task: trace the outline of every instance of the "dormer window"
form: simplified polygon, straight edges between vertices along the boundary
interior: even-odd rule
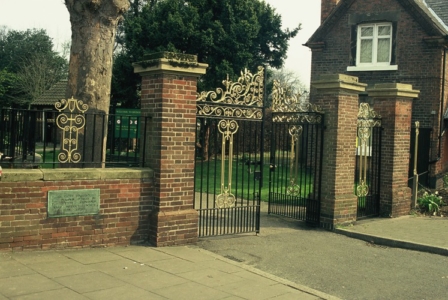
[[[347,67],[347,71],[364,71],[387,70],[397,70],[399,66],[391,64],[392,58],[393,34],[393,30],[392,23],[372,23],[368,24],[362,24],[357,26],[356,47],[356,65]]]

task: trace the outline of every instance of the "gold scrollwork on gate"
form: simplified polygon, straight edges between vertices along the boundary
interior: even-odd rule
[[[217,195],[215,203],[218,208],[229,208],[235,206],[236,200],[235,196],[231,193],[232,177],[233,150],[233,140],[234,134],[238,131],[239,127],[238,123],[233,120],[221,120],[218,124],[218,129],[222,136],[222,140],[221,151],[222,155],[221,162],[221,188],[220,193],[221,194]],[[226,174],[226,165],[225,160],[227,144],[228,142],[228,154],[227,185],[226,182],[225,176]]]
[[[322,116],[323,112],[319,106],[308,102],[300,101],[304,93],[293,93],[291,89],[288,85],[277,80],[273,80],[272,105],[272,110],[274,113],[272,121],[274,122],[289,123],[297,123],[320,124],[322,121]]]
[[[357,150],[359,158],[359,181],[356,187],[356,195],[359,197],[364,197],[368,195],[369,191],[369,187],[367,181],[368,158],[372,155],[371,137],[373,128],[376,127],[381,126],[381,116],[376,113],[369,105],[368,103],[361,103],[359,107],[358,116],[358,131],[357,135],[358,141]]]
[[[83,103],[81,100],[77,100],[73,98],[67,100],[63,99],[56,103],[55,104],[55,108],[62,113],[57,116],[56,121],[57,126],[62,130],[62,149],[58,156],[58,161],[61,163],[78,163],[81,159],[81,154],[77,152],[78,146],[79,131],[85,127],[85,118],[83,114],[88,110],[88,105]]]
[[[257,73],[253,74],[246,69],[242,72],[236,83],[228,79],[223,81],[226,90],[217,87],[216,91],[204,91],[197,95],[197,115],[205,116],[218,117],[238,118],[247,119],[262,120],[263,116],[262,106],[263,108],[264,78],[264,68],[259,65]]]
[[[295,125],[289,127],[289,133],[291,137],[291,143],[290,164],[289,185],[286,191],[287,195],[296,196],[300,196],[300,190],[301,192],[300,186],[297,181],[299,177],[299,161],[300,157],[299,152],[300,148],[299,145],[300,137],[303,131],[303,127]]]
[[[238,131],[239,126],[236,120],[263,121],[264,91],[264,67],[259,66],[256,73],[254,74],[247,70],[241,71],[241,75],[236,82],[232,82],[228,77],[223,82],[224,88],[218,88],[214,91],[205,91],[197,94],[196,103],[197,108],[196,113],[198,117],[203,117],[219,119],[218,126],[218,130],[222,137],[221,154],[222,152],[221,169],[221,183],[220,194],[216,196],[215,203],[216,207],[221,208],[227,208],[234,207],[236,203],[236,197],[232,193],[232,170],[234,139],[234,134]],[[228,160],[226,163],[226,156]],[[226,154],[228,148],[228,153]]]

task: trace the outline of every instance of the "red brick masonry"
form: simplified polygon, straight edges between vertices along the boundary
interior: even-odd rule
[[[52,249],[111,246],[143,242],[148,239],[149,221],[148,216],[152,208],[153,177],[150,169],[60,169],[58,170],[4,170],[2,181],[0,181],[0,251],[16,251],[32,249]],[[96,215],[52,218],[47,218],[48,190],[76,190],[78,189],[100,189],[100,213]]]

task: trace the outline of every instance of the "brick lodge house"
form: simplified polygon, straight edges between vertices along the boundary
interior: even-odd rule
[[[448,0],[321,0],[321,25],[309,39],[305,45],[312,50],[311,82],[316,81],[323,74],[344,74],[358,77],[359,81],[371,87],[379,83],[396,83],[411,84],[414,90],[420,90],[419,97],[413,100],[412,111],[412,132],[415,132],[415,121],[420,121],[417,171],[420,175],[420,183],[431,188],[443,187],[444,177],[448,170],[448,131],[448,110],[447,57],[448,35]],[[413,151],[415,138],[411,138],[409,156],[410,160],[409,177],[413,174]],[[366,94],[360,94],[360,101],[374,101]],[[310,99],[313,101],[313,91]]]

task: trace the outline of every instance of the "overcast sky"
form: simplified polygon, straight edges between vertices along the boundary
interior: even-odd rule
[[[62,0],[0,0],[0,26],[4,25],[11,29],[20,30],[24,30],[32,28],[41,28],[45,29],[56,45],[71,39],[71,32],[68,12]],[[320,18],[320,0],[264,0],[276,9],[277,13],[281,15],[284,28],[293,28],[301,23],[303,28],[296,37],[290,40],[290,46],[287,54],[288,57],[285,64],[285,68],[296,72],[307,86],[309,85],[311,52],[307,47],[302,46],[319,26]]]

